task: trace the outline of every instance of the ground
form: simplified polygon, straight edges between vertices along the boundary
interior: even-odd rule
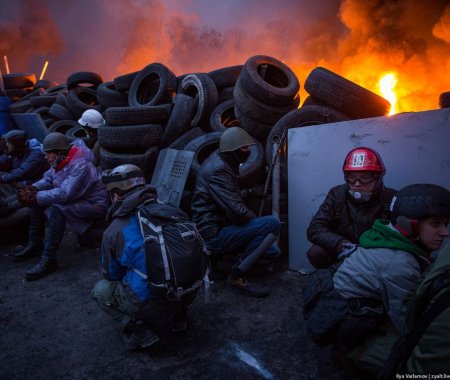
[[[273,289],[267,299],[253,299],[240,296],[225,290],[223,281],[215,281],[210,302],[205,305],[202,292],[195,300],[190,311],[189,329],[185,332],[165,334],[159,344],[149,351],[130,352],[124,347],[117,327],[112,320],[97,307],[90,297],[91,288],[101,277],[98,250],[80,248],[75,237],[69,233],[65,237],[59,255],[59,270],[46,278],[33,282],[24,282],[23,275],[38,259],[14,264],[8,254],[15,245],[0,246],[0,274],[1,278],[0,297],[0,379],[213,379],[345,379],[344,375],[333,363],[328,351],[319,349],[305,335],[301,309],[301,291],[306,279],[301,274],[287,269],[285,263],[281,261],[275,274],[263,280]]]

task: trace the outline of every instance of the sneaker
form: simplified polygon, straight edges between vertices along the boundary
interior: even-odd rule
[[[227,289],[235,293],[250,297],[259,298],[263,298],[269,295],[269,292],[268,288],[252,283],[248,282],[244,277],[238,277],[234,278],[230,276],[227,281],[226,285]]]

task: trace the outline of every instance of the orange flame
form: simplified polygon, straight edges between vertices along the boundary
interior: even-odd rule
[[[389,114],[390,115],[397,113],[397,97],[394,89],[397,83],[397,78],[396,74],[391,72],[392,73],[387,73],[380,78],[379,83],[379,88],[382,96],[390,102],[391,108]]]

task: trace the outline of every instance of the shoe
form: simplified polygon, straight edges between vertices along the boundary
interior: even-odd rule
[[[244,277],[232,277],[230,276],[227,281],[226,284],[227,289],[235,293],[250,297],[259,298],[263,298],[269,295],[269,290],[262,286],[252,283],[248,282]]]
[[[125,329],[124,328],[123,337],[124,344],[128,349],[133,350],[139,348],[147,348],[153,345],[159,341],[159,336],[151,330],[149,326],[143,321],[130,321]]]
[[[13,260],[14,262],[18,262],[27,260],[34,257],[41,255],[43,249],[43,245],[42,244],[38,244],[28,243],[27,245],[20,250],[19,251],[19,246],[14,249]]]
[[[38,264],[26,272],[25,277],[26,280],[29,281],[37,280],[44,277],[53,272],[57,269],[57,264],[56,260],[49,259],[45,258],[41,258]]]

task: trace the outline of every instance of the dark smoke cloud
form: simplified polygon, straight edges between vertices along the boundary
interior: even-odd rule
[[[293,68],[303,83],[311,69],[318,65],[325,66],[373,90],[382,71],[397,70],[405,87],[402,96],[413,98],[418,94],[437,97],[439,93],[450,89],[450,79],[435,79],[432,74],[449,70],[450,40],[450,8],[447,0],[424,1],[420,0],[317,0],[313,2],[304,0],[145,0],[17,0],[0,2],[0,55],[7,54],[14,71],[35,71],[38,75],[46,58],[50,61],[46,77],[63,83],[71,72],[85,70],[99,72],[107,81],[121,74],[138,70],[153,62],[162,62],[178,75],[190,72],[210,71],[216,68],[243,63],[251,56],[257,54],[271,55],[283,61]],[[412,87],[412,77],[416,83]]]

